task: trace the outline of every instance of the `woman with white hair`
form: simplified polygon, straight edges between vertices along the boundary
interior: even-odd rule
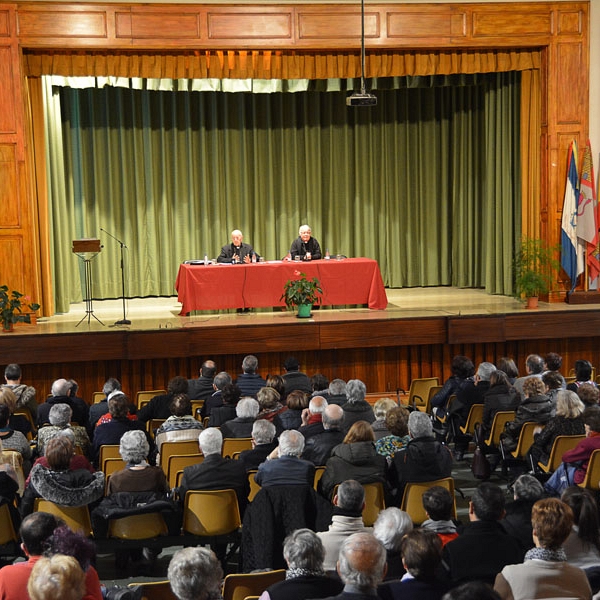
[[[240,400],[236,406],[236,417],[226,422],[221,425],[221,431],[224,438],[247,438],[252,436],[253,425],[259,413],[260,409],[258,402],[253,398],[245,397]]]
[[[405,572],[402,562],[401,549],[402,538],[409,532],[413,530],[413,524],[410,516],[406,512],[394,507],[390,507],[380,512],[373,526],[373,535],[382,543],[386,550],[387,571],[385,579],[388,580],[400,578]]]
[[[286,537],[283,544],[283,555],[287,565],[286,576],[285,580],[272,585],[263,592],[259,600],[304,600],[308,598],[324,598],[337,595],[343,590],[343,584],[339,579],[327,576],[323,568],[325,550],[322,541],[316,533],[309,529],[304,528],[295,530]]]
[[[74,444],[79,447],[84,455],[88,454],[91,443],[85,427],[78,425],[71,425],[71,421],[73,412],[71,407],[65,403],[53,404],[49,412],[49,420],[50,424],[40,428],[37,435],[37,451],[39,455],[43,455],[45,447],[48,441],[62,431],[68,429],[72,431],[74,438]]]
[[[160,492],[167,493],[169,489],[165,474],[160,467],[150,465],[147,461],[150,448],[144,432],[137,430],[125,432],[121,438],[119,451],[123,459],[127,464],[126,468],[116,472],[109,477],[107,495],[119,492]]]
[[[353,380],[349,380],[346,385],[346,390],[347,402],[342,405],[344,412],[344,431],[348,432],[353,424],[358,421],[365,421],[369,424],[375,422],[375,415],[371,406],[365,399],[367,389],[365,384],[360,380],[357,379]]]
[[[170,561],[167,574],[172,591],[178,600],[216,600],[221,598],[221,589],[223,573],[220,563],[213,551],[207,548],[199,547],[188,547],[180,550],[175,553]]]

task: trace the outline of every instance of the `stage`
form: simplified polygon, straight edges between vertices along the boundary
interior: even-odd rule
[[[122,300],[93,301],[93,316],[87,321],[85,303],[72,305],[70,313],[39,319],[36,325],[18,325],[13,332],[0,335],[0,365],[18,361],[24,368],[24,381],[48,391],[53,379],[63,376],[77,379],[88,394],[101,388],[103,381],[111,375],[120,378],[130,393],[143,389],[163,389],[171,377],[178,374],[194,377],[203,359],[215,358],[219,368],[235,374],[240,371],[242,357],[251,352],[259,357],[261,374],[280,373],[283,360],[291,354],[297,355],[307,373],[323,372],[327,377],[358,378],[365,380],[370,391],[389,391],[409,386],[411,378],[429,376],[447,377],[451,357],[458,353],[466,354],[476,362],[487,360],[495,363],[500,356],[513,356],[522,370],[527,353],[555,351],[562,354],[569,369],[576,358],[584,357],[600,365],[600,311],[596,305],[575,305],[541,302],[537,310],[526,310],[523,303],[509,297],[490,295],[479,289],[435,288],[386,289],[388,304],[386,310],[371,310],[366,307],[322,307],[309,319],[299,319],[288,309],[257,309],[241,314],[234,310],[197,312],[180,317],[181,305],[175,297],[126,300],[126,315],[131,325],[114,325],[123,318]]]

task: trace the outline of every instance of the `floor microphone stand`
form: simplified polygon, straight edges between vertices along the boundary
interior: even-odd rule
[[[123,314],[123,318],[115,322],[115,325],[130,325],[131,321],[126,318],[125,293],[124,261],[124,249],[128,247],[120,240],[115,236],[110,233],[104,229],[100,227],[100,231],[101,230],[120,244],[120,264],[121,272],[122,292]]]

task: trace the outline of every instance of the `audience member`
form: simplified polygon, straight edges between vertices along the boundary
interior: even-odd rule
[[[66,506],[79,506],[88,505],[100,499],[104,494],[104,476],[103,472],[91,473],[85,469],[70,470],[70,464],[74,449],[72,441],[66,436],[60,435],[51,439],[47,444],[46,457],[48,464],[47,468],[38,463],[31,471],[30,482],[25,490],[21,505],[21,513],[24,517],[33,511],[35,499],[40,497],[58,504]]]
[[[336,404],[342,406],[347,402],[346,387],[346,383],[343,379],[336,378],[331,381],[327,390],[318,395],[320,395],[326,399],[329,404]]]
[[[91,444],[85,427],[78,425],[71,425],[72,413],[71,407],[68,404],[60,403],[52,406],[49,412],[49,419],[50,425],[42,427],[38,430],[37,439],[37,451],[39,455],[44,454],[45,445],[49,440],[60,432],[68,429],[72,431],[74,439],[75,445],[79,447],[84,455],[88,454]]]
[[[600,390],[595,384],[587,383],[583,383],[578,387],[576,392],[578,396],[582,401],[586,407],[589,406],[597,406],[599,403],[600,394]]]
[[[285,396],[294,390],[300,390],[310,394],[312,393],[312,387],[309,377],[304,373],[300,371],[300,363],[295,357],[291,356],[284,361],[283,367],[285,372],[282,376],[284,382]]]
[[[253,425],[259,413],[260,409],[258,402],[252,398],[242,398],[236,406],[236,417],[226,422],[221,425],[221,431],[224,438],[246,438],[251,437],[252,433]]]
[[[199,434],[199,448],[204,457],[203,462],[184,469],[181,485],[178,489],[179,500],[183,503],[185,499],[185,495],[188,490],[211,490],[232,489],[236,492],[241,515],[244,511],[247,503],[249,488],[245,467],[241,462],[227,458],[221,456],[223,438],[218,428],[207,428]]]
[[[544,425],[554,416],[555,410],[555,405],[545,393],[545,385],[540,377],[531,376],[526,378],[522,385],[522,399],[515,412],[515,419],[506,424],[504,432],[500,435],[504,451],[512,451],[516,448],[522,427],[526,422],[534,422]]]
[[[405,484],[411,482],[430,481],[450,476],[452,467],[452,455],[449,449],[435,439],[431,421],[428,414],[418,411],[414,411],[409,414],[408,425],[408,431],[411,438],[406,447],[396,452],[391,462],[388,477],[391,487],[395,492],[395,503],[400,504]]]
[[[390,398],[381,398],[376,401],[373,407],[373,412],[375,416],[375,420],[371,424],[375,437],[376,441],[391,434],[387,427],[385,419],[389,410],[397,406],[396,402]]]
[[[377,588],[384,578],[386,566],[385,557],[385,550],[380,542],[370,533],[361,532],[353,534],[344,540],[341,545],[337,569],[344,586],[343,592],[328,599],[331,600],[373,600],[377,595]]]
[[[311,229],[309,225],[305,224],[299,228],[299,236],[292,242],[289,253],[285,258],[288,260],[295,260],[297,256],[301,261],[308,261],[321,259],[322,255],[320,246],[318,242],[311,234]]]
[[[6,366],[4,373],[5,384],[0,387],[9,389],[16,395],[16,407],[20,409],[25,409],[29,411],[34,422],[36,421],[38,404],[36,398],[36,391],[34,387],[23,384],[21,380],[22,376],[21,368],[18,364],[12,363]]]
[[[531,354],[527,356],[525,366],[526,375],[520,377],[516,379],[513,385],[523,399],[523,385],[526,379],[530,377],[541,379],[546,368],[546,366],[543,358],[536,354]]]
[[[528,551],[523,564],[507,564],[496,577],[494,587],[502,599],[519,600],[531,600],[547,598],[569,598],[592,599],[591,589],[584,571],[567,563],[565,554],[561,547],[570,533],[573,522],[573,515],[569,506],[555,498],[538,500],[532,508],[532,520],[534,548]]]
[[[499,595],[494,590],[492,586],[482,581],[471,581],[458,586],[452,589],[443,596],[442,600],[501,600]]]
[[[248,355],[244,357],[242,364],[242,374],[238,376],[236,383],[241,391],[241,395],[256,398],[256,395],[259,389],[266,386],[266,381],[258,374],[258,360],[256,356],[252,355]]]
[[[69,405],[73,412],[72,417],[72,421],[87,428],[88,424],[89,409],[86,403],[82,400],[78,398],[71,398],[70,393],[72,385],[68,380],[62,378],[54,381],[51,387],[51,396],[42,404],[38,405],[37,423],[39,427],[49,423],[49,411],[54,404],[65,403]]]
[[[438,535],[444,547],[449,542],[458,537],[457,525],[452,519],[454,508],[454,499],[449,490],[441,486],[432,486],[425,491],[422,496],[422,501],[423,507],[428,517],[421,525],[421,528],[434,531]]]
[[[474,490],[469,506],[469,524],[459,536],[445,545],[443,552],[444,557],[443,564],[451,580],[455,585],[471,580],[481,580],[491,584],[505,565],[519,563],[523,558],[523,552],[517,541],[505,532],[499,522],[504,517],[505,511],[504,493],[498,485],[485,481]]]
[[[297,430],[286,430],[279,436],[279,445],[276,451],[278,458],[268,459],[259,466],[254,480],[263,487],[286,485],[304,485],[313,486],[315,469],[311,462],[300,458],[304,449],[304,437]]]
[[[329,382],[326,376],[320,373],[316,373],[310,378],[312,391],[311,396],[322,395],[321,392],[325,392],[328,390]]]
[[[556,414],[546,423],[545,427],[539,429],[534,435],[534,441],[528,452],[528,464],[535,466],[539,462],[547,463],[555,438],[561,435],[583,435],[585,431],[583,416],[584,405],[575,392],[567,390],[559,390],[556,397]]]
[[[224,423],[233,419],[236,418],[236,406],[241,397],[241,389],[235,384],[229,383],[223,386],[221,396],[222,406],[217,406],[212,408],[209,418],[208,427],[219,427]]]
[[[30,420],[24,415],[19,415],[15,414],[17,403],[17,398],[13,391],[8,387],[0,387],[0,405],[6,405],[9,410],[9,424],[10,428],[23,434],[25,436],[35,436],[35,431]]]
[[[536,478],[529,474],[522,474],[515,481],[513,485],[513,501],[506,506],[505,516],[500,522],[504,530],[510,535],[518,541],[523,551],[524,552],[533,547],[532,529],[531,520],[531,511],[534,504],[545,496],[544,489],[542,485]]]
[[[355,422],[361,420],[370,423],[376,420],[372,407],[365,399],[366,393],[366,386],[361,380],[355,379],[347,381],[346,388],[346,393],[348,400],[342,407],[344,411],[345,418],[344,423],[344,430],[347,432]]]
[[[105,395],[105,397],[102,401],[92,404],[89,409],[88,417],[89,421],[87,429],[91,438],[93,436],[93,432],[100,417],[108,413],[108,400],[115,395],[122,393],[121,383],[115,378],[110,377],[104,384],[102,391]]]
[[[579,387],[585,383],[596,386],[595,382],[592,380],[593,366],[588,360],[581,359],[575,361],[575,381],[567,385],[567,389],[576,392]]]
[[[167,419],[171,414],[170,405],[175,396],[188,393],[188,382],[186,378],[181,376],[176,376],[169,380],[167,387],[167,394],[163,394],[155,396],[137,412],[138,419],[144,423],[154,419]]]
[[[210,415],[213,408],[223,405],[222,398],[222,391],[225,385],[232,383],[232,379],[229,373],[222,371],[215,375],[213,382],[213,393],[205,401],[201,409],[201,415],[202,419]]]
[[[276,416],[274,420],[277,425],[278,430],[282,431],[292,429],[299,429],[302,424],[302,413],[304,409],[308,408],[309,404],[309,395],[301,390],[292,390],[287,396],[287,410],[281,412]]]
[[[92,461],[97,467],[100,448],[103,445],[112,445],[119,444],[121,437],[126,431],[137,430],[144,430],[144,424],[136,419],[133,420],[129,418],[129,400],[124,394],[120,393],[112,396],[108,403],[110,420],[104,423],[98,424],[93,434],[92,451]]]
[[[18,473],[19,464],[13,465],[11,459],[4,453],[1,440],[0,443],[0,506],[7,505],[14,529],[17,530],[21,521],[19,512],[17,506],[24,488],[24,476],[22,472]]]
[[[307,439],[310,437],[323,433],[324,429],[322,421],[323,414],[328,405],[326,400],[320,396],[315,396],[310,399],[308,408],[302,411],[302,425],[299,429],[299,432]]]
[[[275,375],[268,375],[267,378],[265,387],[271,387],[275,389],[280,395],[280,399],[284,404],[286,399],[285,384],[283,377],[277,374]]]
[[[202,547],[188,547],[177,551],[173,556],[169,564],[167,575],[172,591],[179,600],[218,600],[221,596],[221,585],[223,577],[223,572],[217,556],[210,550]]]
[[[362,513],[365,503],[365,494],[363,486],[355,480],[348,480],[341,483],[333,500],[334,509],[331,524],[326,532],[318,532],[317,534],[323,543],[325,550],[325,556],[323,567],[327,572],[335,572],[339,552],[342,542],[351,535],[358,532],[371,532],[372,528],[365,528]]]
[[[31,468],[31,463],[30,459],[32,455],[32,451],[29,443],[26,437],[22,433],[11,428],[9,423],[10,415],[10,408],[5,404],[0,404],[0,437],[4,450],[14,450],[20,453],[23,458],[23,468],[25,473],[28,473]]]
[[[559,372],[562,366],[562,356],[555,352],[550,352],[545,355],[544,360],[546,368],[547,369],[544,374],[551,373],[557,374],[560,378],[561,382],[560,389],[566,389],[566,382],[563,375]]]
[[[442,418],[446,413],[446,409],[449,398],[453,395],[455,395],[465,386],[468,381],[472,381],[475,371],[474,365],[471,359],[462,355],[458,355],[453,357],[451,365],[451,375],[444,383],[441,390],[434,394],[431,400],[432,413],[438,418]]]
[[[347,480],[352,479],[362,484],[371,483],[385,483],[386,459],[376,452],[374,442],[374,433],[369,423],[365,421],[356,421],[345,436],[343,443],[333,448],[330,458],[326,461],[326,468],[318,484],[320,492],[328,499],[332,497],[335,486]]]
[[[27,585],[27,592],[32,600],[83,600],[85,596],[85,575],[75,558],[58,554],[48,558],[42,557],[37,561],[31,572]]]
[[[386,580],[400,579],[406,572],[402,562],[401,547],[402,541],[406,534],[413,530],[413,524],[410,516],[405,512],[395,507],[391,507],[381,511],[378,516],[373,526],[373,534],[383,545],[386,551],[386,563],[387,565]]]
[[[519,373],[515,362],[512,358],[506,357],[501,357],[498,362],[497,369],[502,371],[506,373],[510,384],[514,386],[515,380],[519,377]]]
[[[345,436],[342,430],[343,426],[344,414],[343,410],[340,405],[332,404],[327,406],[322,414],[322,420],[323,432],[311,436],[306,438],[304,451],[302,457],[317,466],[325,465],[331,454],[334,447],[343,442]]]
[[[244,466],[247,471],[257,469],[267,458],[272,451],[276,448],[277,444],[274,440],[276,432],[276,428],[271,422],[264,419],[261,419],[254,422],[252,429],[252,449],[242,451],[239,456],[239,460]]]
[[[406,447],[410,439],[408,432],[408,426],[409,410],[402,406],[395,406],[386,413],[386,427],[390,434],[375,441],[375,446],[377,453],[385,457],[389,464],[392,460],[396,452]]]
[[[273,388],[265,387],[258,390],[257,397],[260,409],[257,419],[266,419],[274,423],[277,428],[277,424],[275,421],[275,417],[288,409],[281,403],[279,393]]]
[[[484,407],[483,412],[482,425],[483,429],[482,433],[486,438],[491,430],[493,421],[497,412],[515,410],[520,402],[520,397],[514,388],[510,383],[507,375],[503,371],[497,370],[490,374],[490,385],[488,390],[484,393],[483,400]]]
[[[176,394],[170,404],[171,415],[163,424],[159,426],[155,433],[155,443],[159,454],[161,444],[166,441],[180,441],[196,439],[202,429],[202,425],[192,414],[192,406],[191,402],[186,394]]]
[[[554,371],[546,371],[542,376],[542,381],[545,386],[545,392],[548,397],[555,406],[556,404],[556,397],[559,391],[566,388],[566,383],[560,374]]]
[[[325,551],[322,543],[318,535],[309,529],[303,528],[294,531],[285,538],[283,546],[283,556],[287,564],[286,579],[270,586],[264,591],[259,600],[305,600],[309,598],[322,598],[340,593],[344,587],[339,579],[326,576],[323,566]]]
[[[202,364],[199,370],[199,376],[200,377],[188,380],[188,395],[191,400],[206,400],[214,393],[213,381],[217,371],[216,363],[212,360],[205,360]]]
[[[391,582],[381,587],[392,598],[400,598],[404,600],[441,600],[449,586],[438,578],[442,554],[442,542],[434,532],[422,529],[417,529],[407,533],[402,540],[400,549],[406,573],[400,581]],[[381,591],[379,595],[384,595]]]
[[[594,496],[589,490],[576,486],[569,486],[561,496],[561,500],[567,504],[572,510],[574,519],[572,529],[563,544],[567,562],[572,565],[584,569],[596,568],[600,567],[600,518],[598,512],[598,507]]]

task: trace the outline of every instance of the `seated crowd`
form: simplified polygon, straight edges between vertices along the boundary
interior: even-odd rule
[[[261,378],[256,356],[245,357],[237,380],[206,360],[196,380],[177,376],[168,382],[167,391],[137,409],[113,377],[105,382],[102,401],[90,406],[79,396],[76,381],[56,379],[45,402],[37,404],[35,389],[22,384],[19,365],[8,365],[0,392],[0,504],[7,504],[27,561],[0,568],[0,598],[18,598],[16,582],[33,598],[102,598],[105,594],[94,568],[95,542],[78,534],[66,534],[60,519],[36,509],[37,498],[65,506],[88,506],[95,540],[106,539],[110,519],[156,511],[164,517],[170,537],[179,535],[188,491],[233,489],[243,525],[239,570],[286,568],[286,579],[262,590],[261,600],[328,598],[355,600],[378,597],[382,600],[476,598],[589,598],[600,591],[600,519],[596,497],[581,485],[593,450],[600,449],[600,407],[589,361],[576,361],[574,377],[562,376],[560,355],[529,355],[522,378],[511,359],[476,365],[465,356],[453,357],[450,377],[431,400],[431,414],[383,397],[372,406],[367,400],[365,383],[305,375],[296,359],[287,358],[282,375]],[[525,423],[537,424],[532,442],[512,487],[513,502],[506,504],[504,492],[495,482],[481,482],[470,496],[467,524],[455,520],[453,494],[440,484],[428,488],[421,498],[427,519],[417,523],[401,508],[406,484],[444,480],[472,446],[472,432],[461,433],[473,405],[484,405],[477,443],[493,467],[517,446]],[[228,544],[214,540],[210,548],[188,547],[175,553],[167,570],[173,593],[180,599],[220,598],[223,572],[230,569]],[[160,451],[172,442],[197,441],[196,463],[184,467],[174,485]],[[157,549],[141,548],[117,551],[118,566],[128,575],[156,561]],[[554,473],[544,477],[536,466],[549,458],[556,437],[581,436]],[[372,483],[381,487],[386,507],[373,522],[365,524],[365,491]],[[499,411],[514,411],[514,418],[505,425],[498,447],[483,444]],[[122,462],[115,472],[102,472],[101,448],[117,444]],[[232,456],[223,456],[224,439],[249,439],[250,446]],[[24,484],[6,456],[17,452]],[[260,490],[252,497],[251,484]]]

